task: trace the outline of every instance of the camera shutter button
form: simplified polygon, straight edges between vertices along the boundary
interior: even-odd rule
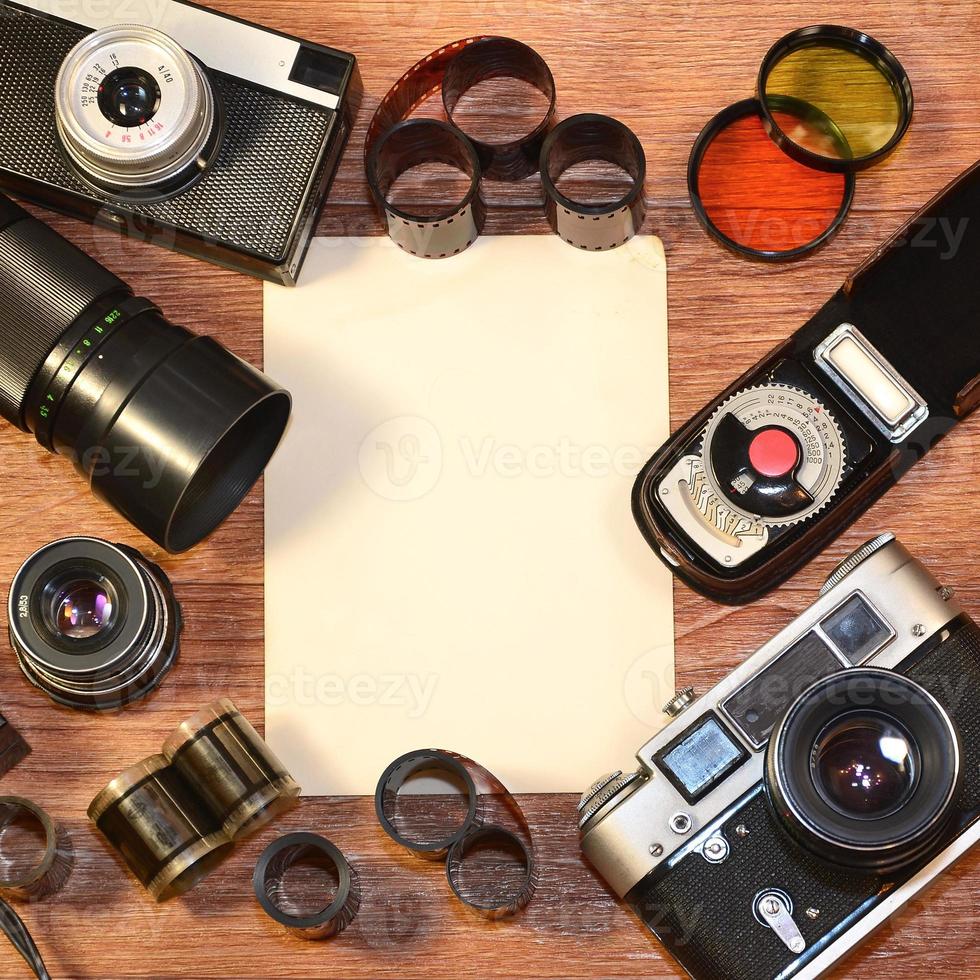
[[[749,456],[752,467],[762,476],[773,478],[785,477],[794,471],[799,464],[801,456],[798,442],[789,432],[780,428],[767,428],[759,432],[752,440],[749,447]]]

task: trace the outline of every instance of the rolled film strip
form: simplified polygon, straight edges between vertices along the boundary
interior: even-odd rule
[[[546,197],[546,213],[553,231],[569,244],[587,251],[602,251],[616,248],[626,243],[639,232],[646,214],[645,194],[646,160],[642,146],[633,132],[618,120],[600,114],[586,113],[567,118],[551,131],[542,148],[540,170]],[[562,175],[578,164],[601,161],[620,167],[633,181],[628,191],[614,202],[592,204],[577,201],[558,190],[558,183]]]
[[[530,828],[518,803],[500,781],[484,768],[464,756],[440,750],[417,750],[395,760],[380,777],[375,796],[376,813],[383,830],[395,842],[417,856],[434,861],[446,860],[447,880],[458,899],[480,915],[493,919],[516,914],[529,903],[536,889],[538,874]],[[399,816],[400,792],[410,780],[427,775],[446,781],[462,792],[465,814],[458,816],[459,806],[445,807],[446,796],[435,792],[415,797],[426,802],[427,813],[419,826],[407,830]]]
[[[322,940],[332,938],[345,930],[355,918],[360,906],[361,895],[358,875],[339,849],[329,840],[313,833],[299,832],[286,835],[271,843],[260,856],[253,875],[253,885],[257,899],[266,913],[292,933],[305,940]],[[295,895],[287,882],[288,871],[303,865],[327,871],[336,879],[336,890],[331,894],[321,894],[312,899]]]
[[[222,828],[222,821],[161,754],[143,760],[116,777],[89,805],[88,816],[122,857],[139,882],[156,900],[161,902],[185,893],[210,874],[231,851],[232,841]]]
[[[0,898],[0,928],[8,938],[15,949],[22,957],[38,980],[51,980],[40,952],[27,927],[23,921],[6,901]]]
[[[460,131],[440,120],[412,119],[397,124],[385,132],[374,147],[367,166],[368,181],[378,209],[386,221],[390,238],[401,248],[413,255],[426,258],[443,258],[460,253],[471,245],[482,232],[487,210],[480,194],[481,169],[473,146]],[[435,161],[459,169],[469,177],[469,187],[461,201],[442,212],[422,215],[394,205],[389,200],[389,191],[399,176],[414,167]]]
[[[370,124],[365,145],[365,163],[368,181],[378,212],[387,225],[389,236],[405,251],[424,258],[443,258],[463,252],[482,233],[487,211],[479,192],[483,177],[514,182],[531,175],[538,169],[541,145],[555,121],[556,90],[553,75],[540,55],[524,43],[502,36],[482,35],[459,40],[436,50],[409,69],[383,98]],[[495,142],[470,135],[455,122],[456,111],[464,94],[484,81],[505,77],[520,79],[537,88],[547,99],[547,108],[541,120],[529,133],[517,139]],[[430,215],[397,206],[388,199],[394,183],[404,172],[427,163],[442,163],[463,171],[471,180],[464,198]],[[421,103],[441,91],[449,126],[436,119],[408,119]]]
[[[448,62],[441,85],[443,105],[450,122],[463,132],[475,147],[485,177],[492,180],[519,181],[537,172],[544,139],[555,123],[556,87],[552,72],[542,57],[525,43],[506,37],[489,36],[464,46],[457,56]],[[494,142],[478,138],[457,120],[455,113],[461,99],[470,90],[481,83],[498,78],[515,78],[534,86],[546,98],[547,108],[537,125],[521,138]]]
[[[369,160],[375,144],[386,131],[406,119],[425,101],[442,90],[447,71],[456,59],[472,46],[494,41],[488,50],[494,61],[489,67],[461,65],[462,69],[450,78],[451,90],[449,102],[454,110],[464,90],[461,85],[480,71],[491,71],[496,64],[497,74],[484,77],[502,77],[508,73],[504,66],[510,64],[509,73],[513,76],[515,63],[522,52],[526,60],[524,74],[516,74],[540,88],[538,83],[544,76],[543,65],[552,90],[555,86],[550,71],[534,50],[514,40],[493,35],[475,35],[440,47],[408,69],[382,99],[369,125],[365,145],[365,163]],[[497,154],[506,154],[516,148],[514,144],[488,145]],[[533,143],[541,137],[536,130],[524,139]],[[469,89],[483,78],[466,84]],[[541,125],[547,129],[547,118]]]
[[[69,879],[74,863],[74,854],[71,840],[66,830],[54,821],[39,805],[23,797],[8,796],[0,798],[0,896],[6,899],[32,902],[46,898],[61,890]],[[44,838],[43,850],[38,855],[35,843],[38,837]],[[19,827],[28,832],[22,835],[7,833],[12,827]]]
[[[231,839],[237,841],[259,830],[278,815],[296,804],[300,794],[300,788],[254,728],[229,699],[220,699],[209,704],[183,722],[164,744],[163,753],[188,784],[194,786],[210,811],[220,816],[224,832]]]
[[[183,722],[164,745],[163,753],[148,758],[126,770],[99,793],[89,806],[89,817],[126,862],[138,880],[158,902],[185,893],[206,877],[229,854],[234,842],[254,832],[297,802],[301,789],[231,701],[223,698],[208,705]]]

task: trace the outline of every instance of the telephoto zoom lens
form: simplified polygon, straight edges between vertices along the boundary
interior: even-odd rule
[[[136,297],[124,282],[4,196],[0,194],[0,415],[24,431],[33,433],[44,449],[69,457],[94,492],[151,539],[173,554],[186,551],[204,539],[236,509],[263,471],[285,431],[291,408],[290,394],[216,342],[168,322],[152,302]]]
[[[180,608],[165,572],[132,549],[93,538],[74,537],[52,542],[28,558],[12,581],[8,609],[11,642],[25,676],[58,703],[77,709],[114,710],[148,695],[157,687],[177,657],[182,622]]]

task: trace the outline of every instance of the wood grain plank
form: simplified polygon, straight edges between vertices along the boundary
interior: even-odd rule
[[[476,32],[508,33],[536,46],[556,73],[561,115],[587,110],[610,112],[634,126],[649,155],[650,232],[663,236],[670,262],[672,416],[678,424],[808,317],[863,257],[935,191],[975,160],[980,109],[980,7],[972,0],[843,3],[772,0],[768,3],[568,0],[330,0],[214,0],[216,8],[359,54],[366,102],[319,230],[326,235],[378,233],[359,158],[369,113],[407,65],[442,43]],[[180,664],[152,701],[114,717],[87,716],[55,708],[23,682],[9,650],[0,659],[0,705],[35,747],[31,757],[3,780],[3,792],[31,795],[70,826],[79,859],[69,886],[58,899],[23,910],[55,977],[177,977],[497,978],[678,977],[680,972],[579,858],[572,797],[532,797],[523,801],[542,855],[543,879],[538,897],[518,921],[493,925],[472,919],[452,901],[440,869],[404,856],[378,829],[369,800],[305,800],[297,811],[244,846],[202,886],[183,899],[158,908],[141,893],[83,817],[91,796],[126,764],[154,751],[175,723],[215,695],[229,694],[256,723],[263,712],[262,488],[211,540],[185,557],[167,558],[89,496],[66,466],[5,425],[0,433],[0,582],[9,582],[20,561],[35,548],[64,533],[85,532],[140,546],[170,572],[188,618]],[[856,207],[839,238],[815,258],[783,268],[748,264],[721,251],[702,233],[687,203],[685,171],[690,144],[705,121],[728,102],[751,94],[759,62],[771,42],[790,29],[812,22],[855,22],[900,55],[916,86],[917,118],[907,139],[891,160],[859,177]],[[812,601],[824,576],[847,550],[883,528],[894,528],[917,554],[943,571],[968,606],[980,611],[975,493],[980,473],[980,429],[966,425],[821,558],[775,594],[749,609],[726,610],[677,587],[677,685],[710,686]],[[258,363],[261,357],[261,286],[240,276],[33,209],[181,321]],[[352,857],[364,877],[365,904],[351,931],[330,945],[306,944],[281,935],[251,896],[250,873],[260,849],[280,831],[301,828],[323,831]],[[841,967],[837,976],[977,976],[980,855],[966,860]],[[531,181],[506,195],[507,206],[494,212],[487,231],[546,233],[538,187]],[[23,964],[0,945],[0,978],[24,977]],[[324,732],[339,756],[354,733]]]

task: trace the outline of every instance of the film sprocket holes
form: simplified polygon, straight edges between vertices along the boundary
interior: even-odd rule
[[[54,0],[0,1],[0,186],[58,210],[112,227],[137,237],[287,286],[295,284],[359,104],[360,85],[355,56],[282,34],[179,0],[126,4],[123,18],[115,15],[115,3],[63,5]]]
[[[674,720],[638,751],[639,770],[603,777],[584,795],[580,809],[583,852],[690,974],[700,980],[760,980],[782,976],[819,977],[980,839],[980,630],[945,588],[888,533],[869,542],[839,566],[814,605],[703,697],[680,696],[665,708]]]
[[[849,525],[980,404],[980,333],[977,329],[975,271],[980,265],[980,164],[962,175],[875,253],[807,323],[676,432],[643,469],[633,489],[633,512],[640,530],[659,557],[691,587],[720,602],[746,603],[778,586]]]

